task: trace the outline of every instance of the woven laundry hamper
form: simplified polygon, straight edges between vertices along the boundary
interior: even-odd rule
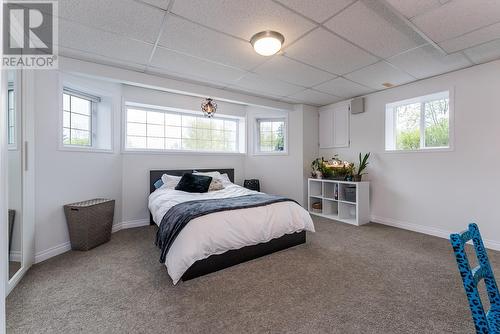
[[[97,198],[90,200],[64,205],[64,210],[69,230],[71,244],[72,250],[89,250],[110,240],[114,214],[115,200]]]

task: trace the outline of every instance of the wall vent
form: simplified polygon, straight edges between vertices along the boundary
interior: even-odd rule
[[[363,113],[365,110],[365,99],[362,97],[358,97],[360,98],[355,98],[352,100],[351,101],[351,107],[350,105],[351,114],[356,114]]]

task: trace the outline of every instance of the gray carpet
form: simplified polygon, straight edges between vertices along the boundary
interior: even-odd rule
[[[359,227],[315,219],[317,233],[308,235],[307,244],[277,253],[200,278],[173,286],[164,267],[158,263],[159,252],[153,244],[155,228],[147,227],[121,231],[113,235],[112,241],[89,252],[69,252],[34,266],[7,299],[7,317],[8,333],[420,333],[473,333],[474,330],[456,266],[447,240],[374,224]],[[500,278],[500,253],[489,251],[493,266]]]
[[[21,262],[9,261],[9,279],[13,277],[21,267]]]

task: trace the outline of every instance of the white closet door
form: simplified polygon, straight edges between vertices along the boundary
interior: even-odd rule
[[[334,147],[333,123],[334,118],[333,114],[333,110],[323,110],[319,112],[319,138],[320,148],[330,148]]]
[[[320,148],[332,148],[349,147],[350,141],[349,129],[350,107],[350,102],[342,102],[330,106],[326,109],[321,110],[319,113],[319,132]]]
[[[350,108],[350,104],[341,104],[334,109],[333,116],[333,147],[339,148],[340,147],[349,147],[349,126]]]
[[[20,281],[34,262],[34,210],[35,206],[34,195],[34,157],[32,148],[34,140],[34,110],[33,106],[34,80],[34,75],[33,71],[10,70],[3,72],[8,74],[6,79],[7,85],[1,89],[13,92],[11,93],[2,92],[2,97],[11,94],[11,123],[15,129],[14,134],[10,139],[11,144],[7,152],[3,154],[2,158],[6,157],[9,161],[6,172],[8,177],[6,191],[8,195],[5,203],[11,214],[3,213],[5,222],[9,222],[7,229],[10,242],[7,248],[8,252],[5,256],[9,263],[9,273],[5,276],[6,280],[5,288],[7,296]]]

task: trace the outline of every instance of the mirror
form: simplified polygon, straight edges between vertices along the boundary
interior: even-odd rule
[[[20,86],[19,81],[20,76],[14,69],[7,71],[8,84],[7,87],[7,111],[6,115],[7,119],[5,123],[7,126],[6,132],[7,136],[8,150],[8,218],[9,247],[8,258],[9,280],[13,278],[17,272],[21,270],[23,261],[22,228],[23,197],[22,193],[23,188],[22,179],[23,175],[22,156],[22,146],[21,119],[19,91]]]

